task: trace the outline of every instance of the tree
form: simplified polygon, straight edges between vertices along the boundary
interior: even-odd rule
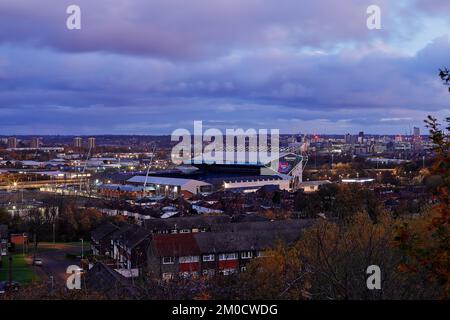
[[[280,204],[281,202],[281,193],[279,191],[275,191],[273,194],[272,198],[272,202],[275,204]]]
[[[422,226],[404,224],[400,230],[397,238],[399,246],[406,252],[408,258],[401,266],[404,271],[413,273],[424,272],[429,282],[438,282],[443,288],[442,293],[445,298],[450,298],[450,210],[449,206],[450,170],[450,117],[445,118],[447,124],[444,129],[433,116],[428,116],[425,122],[430,131],[430,136],[435,146],[434,151],[436,155],[435,161],[429,171],[428,184],[432,189],[435,198],[437,202],[429,215],[426,225]],[[439,76],[450,91],[450,74],[449,69],[445,68],[439,71]]]
[[[0,209],[0,224],[5,224],[9,225],[11,221],[11,219],[10,215],[5,209],[1,208]]]
[[[342,221],[335,222],[319,219],[314,226],[303,233],[295,245],[291,246],[280,243],[263,258],[252,260],[245,273],[240,274],[239,287],[234,289],[239,292],[229,292],[230,296],[221,298],[262,299],[324,299],[328,300],[349,299],[434,299],[439,297],[439,285],[429,285],[421,273],[413,274],[400,272],[398,267],[403,258],[403,252],[396,246],[394,240],[398,225],[402,220],[397,221],[388,213],[384,212],[378,216],[378,222],[374,223],[367,214],[361,213]],[[372,265],[378,265],[382,271],[381,284],[382,290],[368,290],[367,285],[367,268]]]
[[[446,118],[447,126],[444,130],[434,117],[429,116],[425,122],[430,130],[431,139],[435,145],[434,149],[436,156],[435,161],[429,171],[428,184],[431,185],[433,194],[437,203],[426,217],[426,222],[424,225],[413,221],[405,224],[399,229],[399,233],[397,239],[399,247],[406,253],[407,257],[401,266],[403,271],[413,273],[424,273],[429,283],[439,283],[443,288],[443,294],[445,298],[450,298],[450,219],[449,198],[450,176],[450,118]]]
[[[449,92],[450,92],[450,71],[446,68],[439,70],[439,77],[444,81],[444,85],[449,87],[448,88]]]

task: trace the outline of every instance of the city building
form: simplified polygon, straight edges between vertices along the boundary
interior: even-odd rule
[[[319,189],[324,185],[332,183],[328,180],[321,180],[319,181],[304,181],[300,183],[299,182],[298,189],[302,189],[305,193],[310,193],[319,191]]]
[[[345,144],[352,144],[353,140],[352,142],[352,135],[348,133],[345,135]]]
[[[37,149],[40,148],[41,143],[41,139],[37,137],[33,137],[31,140],[30,147],[33,148]]]
[[[107,198],[131,198],[135,199],[136,198],[142,197],[151,193],[154,193],[155,188],[150,186],[145,188],[142,186],[131,185],[109,184],[105,184],[98,186],[98,192]]]
[[[11,244],[23,246],[27,246],[29,242],[28,241],[28,235],[25,233],[20,233],[16,234],[10,234]]]
[[[96,146],[96,138],[94,137],[89,137],[88,140],[88,146],[90,149],[94,149]]]
[[[73,140],[73,146],[76,148],[81,148],[82,146],[82,138],[80,137],[75,137]]]
[[[8,140],[8,148],[17,148],[17,138],[13,137],[9,137]]]
[[[364,142],[364,133],[362,130],[360,133],[359,131],[358,138],[358,143],[363,144]]]

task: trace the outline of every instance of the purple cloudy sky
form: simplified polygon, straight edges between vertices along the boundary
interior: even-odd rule
[[[450,0],[444,0],[114,0],[0,0],[0,134],[170,134],[174,128],[192,128],[192,120],[204,120],[204,127],[233,128],[278,128],[284,133],[298,132],[321,133],[353,133],[363,130],[369,133],[406,133],[414,126],[422,126],[422,121],[429,113],[441,118],[450,115],[450,96],[437,77],[438,68],[450,65]],[[372,3],[382,8],[382,30],[368,30],[366,26],[366,8]],[[72,4],[80,5],[82,12],[82,30],[66,29],[66,7]]]

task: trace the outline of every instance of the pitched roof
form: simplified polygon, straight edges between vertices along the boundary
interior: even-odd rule
[[[132,248],[133,248],[139,244],[146,239],[149,238],[152,233],[152,232],[141,227],[140,227],[135,230],[135,232],[129,234],[129,237],[126,238],[124,242],[126,247],[131,249]]]
[[[211,227],[211,231],[220,232],[224,232],[228,231],[235,232],[249,230],[254,230],[260,232],[265,232],[271,230],[277,230],[294,229],[301,230],[310,226],[314,221],[314,219],[288,219],[290,220],[268,221],[262,221],[240,222],[221,224],[214,225]]]
[[[313,223],[308,220],[287,220],[285,221],[277,221],[250,223],[229,223],[237,228],[216,232],[207,232],[180,234],[154,234],[152,244],[156,256],[161,257],[168,256],[175,257],[191,255],[197,255],[209,253],[218,253],[259,250],[264,250],[275,246],[279,240],[289,244],[294,243],[300,236],[302,231]],[[252,226],[258,226],[253,229]]]
[[[249,222],[256,222],[265,221],[269,221],[271,220],[267,218],[260,215],[254,214],[240,214],[233,217],[233,221],[236,223]]]
[[[124,224],[117,230],[108,235],[109,238],[113,240],[124,238],[125,235],[131,230],[137,227],[136,225],[128,224]]]
[[[133,286],[130,280],[126,278],[117,272],[107,266],[103,262],[98,262],[87,272],[86,279],[86,284],[89,289],[95,292],[101,292],[107,295],[111,299],[125,298],[128,299],[134,299],[139,298],[140,294],[137,287]]]
[[[137,225],[133,224],[132,223],[131,228],[128,228],[117,237],[115,237],[115,239],[119,239],[123,241],[125,243],[129,241],[133,238],[135,234],[139,232],[139,231],[143,228]]]
[[[194,237],[194,234],[190,233],[185,234],[157,234],[153,235],[153,246],[156,256],[161,257],[169,256],[172,257],[188,256],[193,255],[200,255],[200,250]]]
[[[109,234],[119,229],[119,227],[109,222],[107,222],[102,224],[91,232],[91,236],[95,241],[99,241]]]
[[[273,247],[280,241],[290,244],[296,241],[300,235],[300,231],[295,229],[279,230],[271,229],[264,232],[260,232],[257,230],[249,230],[234,232],[222,232],[216,233],[212,232],[206,233],[199,233],[195,234],[195,238],[202,253],[239,252],[238,251],[264,250]]]
[[[163,219],[148,219],[144,221],[144,225],[146,229],[151,230],[157,232],[157,231],[170,230],[177,228],[178,229],[204,228],[208,228],[212,226],[230,222],[230,216],[195,216],[193,217],[182,217]]]

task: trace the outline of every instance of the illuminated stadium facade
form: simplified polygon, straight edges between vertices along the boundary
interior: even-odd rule
[[[252,162],[248,161],[245,162],[233,163],[226,162],[218,163],[195,158],[187,162],[176,170],[162,173],[149,174],[149,176],[136,176],[128,180],[129,183],[150,186],[161,191],[156,193],[175,196],[178,195],[187,195],[211,192],[223,190],[250,192],[255,191],[264,186],[275,186],[282,190],[293,191],[302,181],[303,161],[303,157],[299,155],[291,153],[285,153],[278,156],[265,163],[256,161]],[[189,185],[189,189],[184,187]]]

